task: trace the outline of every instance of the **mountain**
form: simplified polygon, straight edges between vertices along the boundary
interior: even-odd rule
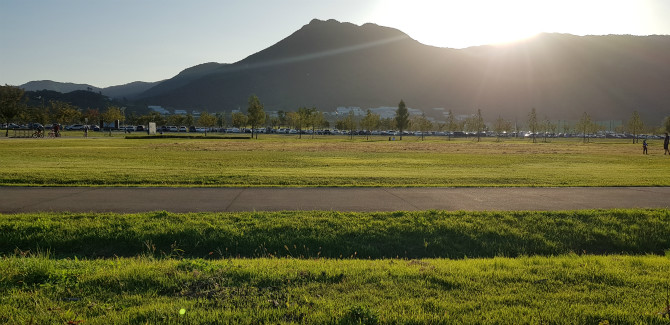
[[[209,62],[211,63],[206,63],[195,66],[182,71],[176,76],[170,79],[158,83],[141,94],[142,97],[148,97],[170,92],[176,89],[186,85],[218,70],[218,69],[227,66],[224,64]]]
[[[51,90],[37,90],[33,91],[26,91],[25,94],[29,107],[35,107],[48,106],[51,101],[58,101],[70,104],[81,109],[91,108],[94,109],[103,109],[115,103],[110,100],[110,98],[97,92],[82,90],[77,90],[67,93],[63,93]]]
[[[466,67],[471,64],[467,56],[459,54],[457,50],[441,49],[423,45],[398,30],[371,24],[361,26],[329,20],[325,21],[314,20],[277,44],[233,64],[216,67],[199,78],[181,86],[164,91],[161,84],[142,95],[144,101],[166,106],[197,108],[212,111],[245,107],[249,94],[258,94],[267,109],[295,110],[298,106],[316,106],[324,110],[330,110],[343,105],[366,106],[395,105],[403,97],[415,107],[420,106],[419,99],[423,94],[437,90],[437,81],[446,81],[450,89],[439,89],[442,94],[456,93],[465,87],[454,80],[445,80],[444,76],[434,73],[435,66],[426,62],[432,62],[442,69],[450,70],[455,76],[467,73]]]
[[[373,24],[356,25],[333,20],[323,21],[315,19],[284,39],[261,51],[232,64],[206,63],[186,69],[174,77],[157,83],[137,83],[100,89],[86,85],[76,85],[118,98],[126,97],[144,105],[158,105],[179,109],[195,109],[213,112],[246,108],[249,95],[256,94],[267,109],[291,111],[303,106],[331,111],[340,106],[376,107],[383,106],[395,107],[402,98],[409,107],[423,110],[428,114],[436,114],[434,108],[444,108],[458,114],[471,114],[480,108],[486,120],[493,120],[499,116],[524,124],[531,109],[535,107],[540,119],[578,120],[585,111],[595,120],[627,120],[636,109],[647,123],[656,124],[670,113],[670,36],[632,36],[628,35],[580,36],[565,34],[540,34],[530,39],[503,45],[483,46],[460,49],[441,48],[424,45],[398,30]],[[59,87],[72,84],[54,84]],[[51,89],[41,86],[37,89]]]
[[[64,94],[80,90],[96,92],[111,98],[133,98],[139,94],[142,93],[160,83],[161,82],[134,82],[122,85],[101,88],[86,84],[79,84],[59,82],[48,80],[44,80],[40,81],[32,81],[18,87],[28,91],[41,91],[43,90],[59,92]]]
[[[470,93],[477,99],[471,103],[473,107],[492,108],[520,117],[532,107],[536,107],[543,115],[560,119],[577,119],[584,111],[599,120],[615,119],[628,120],[635,109],[648,121],[657,124],[665,116],[670,116],[670,55],[670,36],[641,36],[619,35],[597,36],[577,36],[566,34],[540,34],[534,38],[508,45],[471,48],[462,51],[479,61],[477,74],[478,90]]]
[[[143,102],[177,108],[188,108],[218,111],[245,108],[249,95],[256,94],[268,110],[275,109],[290,111],[302,106],[315,106],[322,110],[332,110],[339,106],[357,106],[361,107],[396,106],[402,98],[409,107],[422,109],[427,112],[432,108],[452,109],[455,114],[470,114],[479,109],[491,120],[499,116],[524,122],[531,108],[536,108],[540,118],[577,120],[584,111],[599,120],[617,119],[626,121],[635,109],[647,120],[655,123],[670,113],[670,45],[670,36],[639,36],[617,35],[583,37],[565,34],[541,34],[533,38],[511,44],[475,47],[458,50],[424,45],[395,29],[369,24],[359,26],[334,20],[322,21],[315,19],[291,35],[275,44],[238,62],[226,65],[209,63],[191,68],[139,95]]]
[[[145,82],[138,81],[122,85],[106,87],[101,90],[102,94],[109,97],[114,98],[133,98],[153,87],[161,82]]]
[[[26,91],[34,91],[47,90],[54,91],[62,93],[67,93],[78,90],[89,90],[98,92],[102,89],[86,84],[80,84],[57,82],[49,80],[42,80],[40,81],[31,81],[27,83],[20,86],[18,86]]]

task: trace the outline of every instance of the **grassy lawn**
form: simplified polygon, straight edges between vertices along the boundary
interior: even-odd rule
[[[670,320],[661,316],[670,287],[670,211],[637,209],[551,212],[487,212],[475,213],[435,211],[415,212],[369,213],[307,212],[192,214],[151,213],[127,215],[111,214],[52,214],[0,215],[0,322],[13,324],[38,323],[134,324],[141,323],[207,324],[216,323],[312,323],[335,324],[479,323],[622,324],[670,324]]]
[[[660,315],[670,297],[670,209],[632,209],[624,210],[481,212],[430,211],[378,213],[298,212],[199,213],[181,214],[162,212],[135,214],[51,213],[0,215],[0,323],[15,324],[262,324],[318,323],[323,324],[670,324],[670,319]],[[316,139],[261,135],[260,140],[200,139],[125,139],[118,136],[82,138],[80,133],[67,133],[60,139],[0,139],[0,186],[670,186],[670,157],[662,155],[661,143],[650,142],[650,156],[641,156],[641,147],[622,140],[599,140],[583,145],[579,139],[555,139],[548,143],[531,143],[526,140],[485,141],[405,138],[402,142],[379,138],[320,137]]]
[[[499,143],[490,138],[478,143],[470,139],[447,140],[441,137],[421,141],[415,137],[407,137],[402,141],[390,141],[385,137],[370,138],[320,137],[315,139],[284,136],[261,135],[259,140],[185,139],[126,139],[118,137],[83,138],[74,136],[55,139],[0,139],[0,164],[3,168],[0,178],[1,186],[450,186],[670,186],[670,157],[662,155],[661,143],[650,142],[650,155],[642,155],[640,146],[627,140],[599,139],[584,145],[580,139],[554,139],[547,143],[532,143],[528,140],[507,139]]]
[[[225,258],[293,257],[302,258],[448,258],[483,257],[537,255],[561,255],[573,252],[592,254],[662,254],[670,248],[670,209],[649,210],[634,209],[630,210],[609,210],[542,212],[450,212],[442,211],[363,213],[320,212],[316,211],[178,214],[163,212],[135,214],[65,214],[53,213],[0,215],[0,255],[10,255],[18,251],[49,251],[51,255],[60,258],[90,258],[129,257],[147,254],[158,257]]]
[[[486,323],[509,324],[669,324],[670,320],[658,314],[665,308],[670,279],[670,256],[581,256],[570,254],[562,256],[451,260],[439,259],[403,260],[277,259],[273,258],[212,260],[196,259],[156,259],[145,257],[86,260],[52,260],[44,256],[0,258],[0,322],[12,324],[205,324],[222,323],[261,324],[315,323],[320,324],[463,324]]]

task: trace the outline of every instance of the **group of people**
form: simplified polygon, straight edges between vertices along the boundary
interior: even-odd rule
[[[670,155],[669,145],[670,143],[670,137],[668,133],[666,131],[664,141],[664,155]],[[643,142],[643,154],[648,154],[648,145],[646,139],[644,139]]]

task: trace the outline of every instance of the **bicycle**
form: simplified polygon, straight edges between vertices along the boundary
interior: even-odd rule
[[[32,135],[32,138],[44,138],[44,132],[40,130],[36,130]]]

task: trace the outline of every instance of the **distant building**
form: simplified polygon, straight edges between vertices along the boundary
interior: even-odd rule
[[[349,114],[351,112],[353,112],[354,116],[364,116],[367,114],[359,107],[337,107],[336,110],[336,114],[340,116],[345,116]]]
[[[187,115],[187,111],[185,110],[174,110],[174,114],[177,115]]]
[[[396,114],[397,107],[380,107],[376,108],[369,108],[372,113],[380,115],[380,118],[385,119],[389,118],[393,118],[397,115]]]
[[[148,106],[148,107],[151,111],[156,112],[162,115],[170,115],[170,112],[166,109],[161,106],[151,105]]]
[[[390,118],[395,118],[397,109],[397,107],[380,107],[376,108],[370,108],[371,113],[379,114],[381,119]],[[411,116],[422,115],[423,111],[419,109],[415,109],[407,107],[408,113]]]

